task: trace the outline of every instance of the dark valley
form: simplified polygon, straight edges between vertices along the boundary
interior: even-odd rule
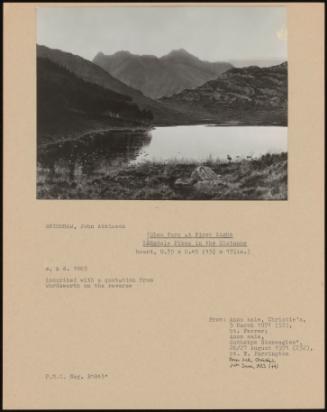
[[[132,102],[138,106],[140,110],[146,110],[151,112],[153,116],[153,123],[167,125],[171,124],[188,123],[188,116],[169,107],[157,101],[151,99],[143,95],[141,91],[132,88],[112,76],[97,65],[77,55],[59,50],[37,45],[37,58],[46,58],[59,66],[66,68],[70,72],[84,81],[95,84],[105,89],[130,97]],[[42,84],[38,84],[38,88],[42,88]]]
[[[105,89],[96,84],[85,81],[64,67],[57,64],[47,58],[37,57],[37,80],[38,84],[37,93],[37,112],[38,144],[46,143],[57,138],[73,136],[93,130],[99,130],[114,127],[148,127],[154,118],[150,110],[141,109],[133,102],[131,97],[117,93],[109,89]]]

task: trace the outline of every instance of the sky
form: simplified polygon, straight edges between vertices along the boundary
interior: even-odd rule
[[[204,60],[211,61],[231,61],[241,66],[242,62],[257,61],[265,65],[265,61],[275,60],[282,61],[287,60],[287,10],[282,7],[172,7],[124,7],[120,6],[98,7],[68,7],[39,7],[37,13],[37,43],[76,54],[90,60],[100,51],[106,54],[112,54],[120,50],[126,50],[136,54],[151,54],[159,57],[168,53],[172,50],[182,48]]]

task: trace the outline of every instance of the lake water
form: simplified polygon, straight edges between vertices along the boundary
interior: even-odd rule
[[[274,153],[287,152],[287,127],[239,127],[207,126],[200,125],[194,126],[159,127],[151,131],[152,138],[150,144],[143,147],[134,162],[141,162],[145,160],[157,161],[178,160],[188,160],[203,161],[209,158],[225,160],[228,155],[234,159],[240,158],[253,157],[257,157],[267,153]]]
[[[195,126],[158,127],[150,131],[120,130],[89,134],[79,139],[49,145],[38,150],[38,182],[45,181],[49,179],[58,179],[63,182],[70,181],[76,182],[90,177],[103,176],[118,166],[147,161],[168,161],[172,160],[189,161],[203,161],[209,159],[227,161],[227,155],[235,161],[248,157],[255,158],[267,153],[274,153],[287,152],[287,127],[238,127],[206,126]]]

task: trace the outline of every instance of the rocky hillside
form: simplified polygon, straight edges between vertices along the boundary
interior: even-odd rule
[[[209,80],[214,79],[220,74],[233,67],[231,64],[224,62],[211,62],[203,61],[184,50],[184,48],[179,50],[175,50],[166,55],[159,58],[153,55],[136,55],[126,51],[120,51],[112,55],[105,55],[99,52],[95,57],[93,62],[124,83],[136,89],[141,90],[143,94],[154,99],[175,94],[187,88],[196,88]]]
[[[287,62],[278,65],[264,68],[253,66],[242,68],[233,68],[195,89],[187,89],[178,94],[160,99],[160,101],[168,106],[184,112],[201,122],[213,122],[220,123],[261,125],[287,125],[288,78]]]
[[[59,50],[37,45],[37,57],[46,58],[60,66],[65,68],[84,81],[95,84],[111,91],[130,97],[135,104],[142,110],[152,111],[153,117],[154,124],[174,124],[187,122],[187,116],[180,114],[166,106],[143,95],[140,91],[128,86],[108,73],[97,65],[79,56]]]

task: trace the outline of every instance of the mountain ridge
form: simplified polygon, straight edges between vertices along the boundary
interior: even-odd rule
[[[119,51],[110,55],[106,55],[102,52],[97,53],[93,60],[93,62],[129,86],[141,91],[144,95],[153,99],[157,99],[164,96],[169,96],[188,88],[193,88],[197,87],[227,70],[233,67],[229,62],[210,62],[202,60],[190,53],[184,49],[176,49],[160,57],[152,55],[143,55],[135,54],[125,50]]]

